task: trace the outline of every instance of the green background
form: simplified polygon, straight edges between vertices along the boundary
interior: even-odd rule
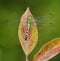
[[[18,35],[18,27],[20,19],[22,15],[25,11],[28,6],[29,6],[32,13],[34,17],[38,17],[37,20],[38,21],[42,21],[40,22],[41,23],[37,22],[38,30],[39,33],[38,42],[35,48],[29,56],[29,61],[32,61],[34,54],[38,52],[42,45],[43,45],[47,42],[54,38],[59,37],[60,37],[60,0],[0,0],[0,61],[25,61],[25,55],[23,51],[19,42]],[[60,61],[60,54],[56,56],[52,59],[49,61]]]

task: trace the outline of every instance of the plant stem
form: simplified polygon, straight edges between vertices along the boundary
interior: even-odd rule
[[[29,61],[28,58],[27,54],[26,57],[26,61]]]

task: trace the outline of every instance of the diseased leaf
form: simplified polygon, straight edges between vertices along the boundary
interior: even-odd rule
[[[34,61],[47,61],[55,56],[59,53],[60,53],[60,38],[56,38],[52,40],[45,44],[35,56],[33,60]]]
[[[23,15],[22,16],[20,20],[20,22],[18,32],[19,40],[22,46],[23,50],[27,57],[30,53],[31,53],[37,43],[38,39],[38,31],[37,26],[33,17],[28,7],[27,9]],[[32,23],[32,21],[33,21],[33,22]]]

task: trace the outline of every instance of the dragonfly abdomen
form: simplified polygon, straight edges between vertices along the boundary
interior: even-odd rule
[[[28,38],[28,33],[29,31],[27,29],[25,36],[25,42]]]

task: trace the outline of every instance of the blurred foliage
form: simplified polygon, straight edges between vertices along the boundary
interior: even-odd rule
[[[48,18],[48,20],[46,20],[47,18],[44,19],[44,17],[42,21],[42,19],[37,20],[43,22],[44,24],[42,27],[40,23],[38,24],[41,26],[38,26],[39,37],[37,45],[33,51],[29,56],[29,60],[32,61],[33,57],[36,52],[38,52],[38,51],[41,47],[43,45],[50,40],[57,37],[60,37],[60,0],[0,0],[0,61],[25,61],[25,56],[23,51],[19,42],[18,35],[18,27],[20,20],[21,16],[25,11],[28,6],[29,6],[32,13],[34,17],[46,16],[47,15],[51,15],[53,16],[52,20],[51,18]],[[51,61],[60,61],[60,55],[57,55],[57,56],[50,60]],[[51,21],[52,25],[47,24],[50,23]]]

